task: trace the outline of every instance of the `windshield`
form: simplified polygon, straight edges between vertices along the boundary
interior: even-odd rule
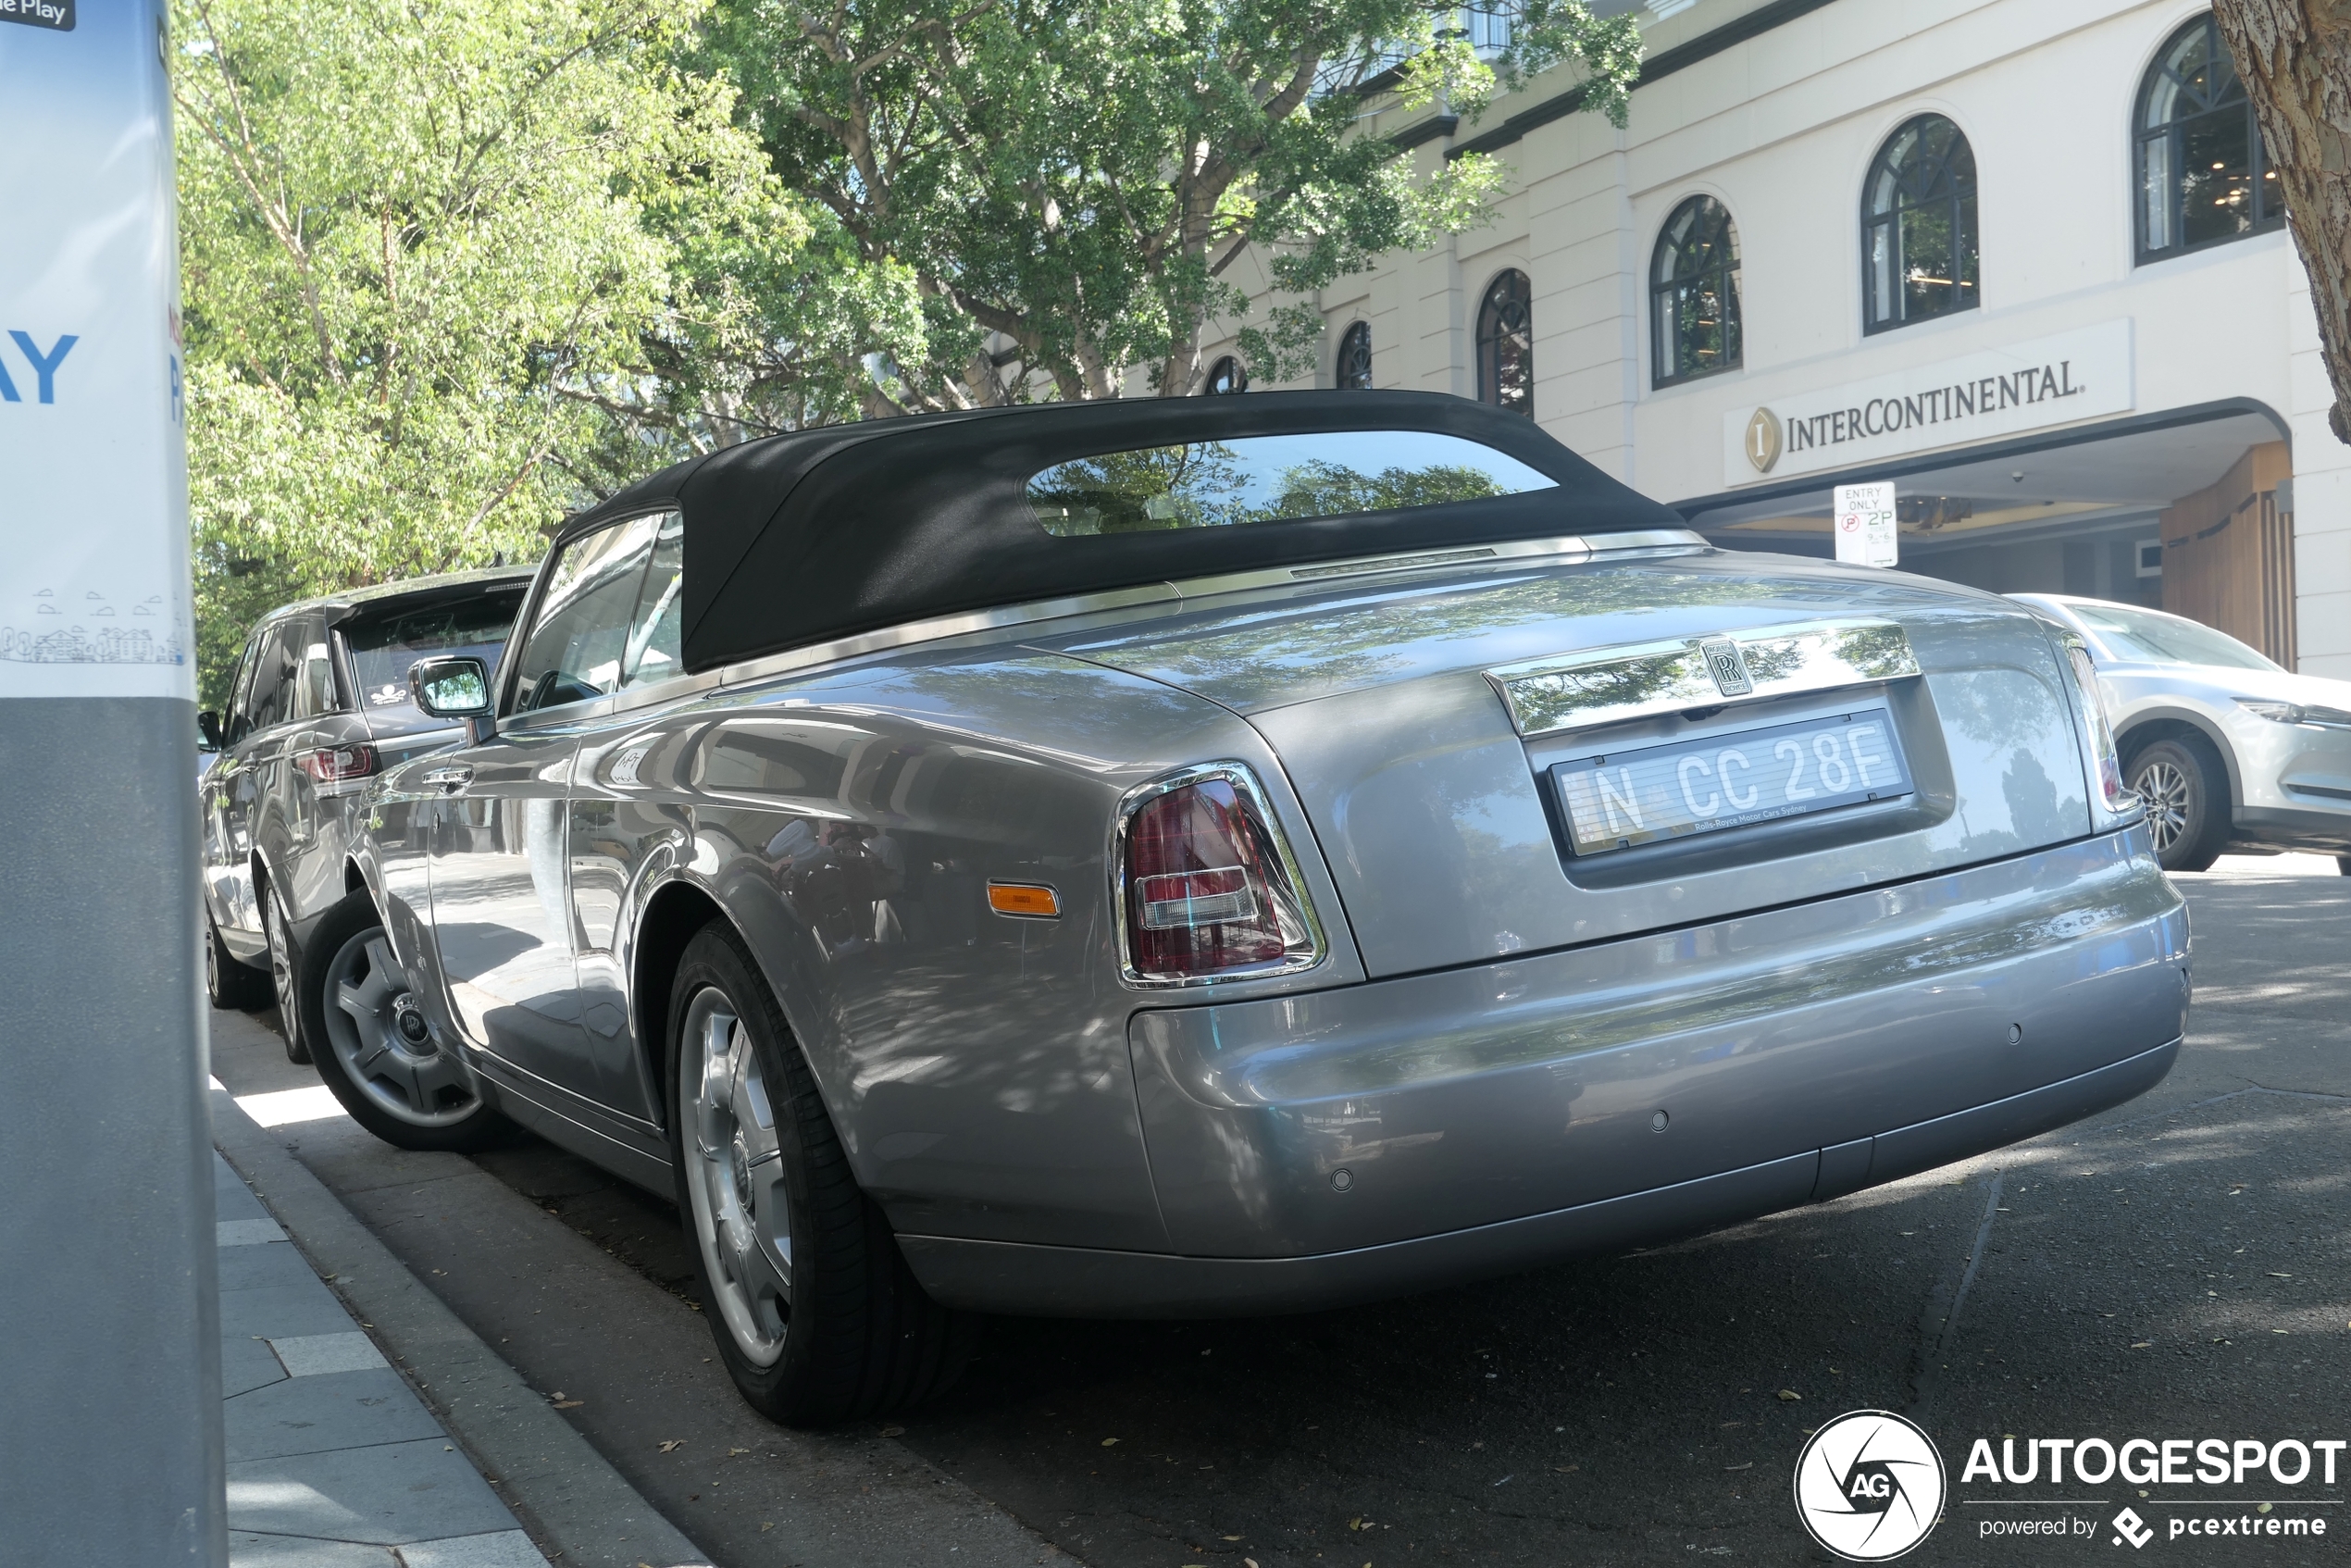
[[[1557,482],[1514,457],[1464,438],[1422,431],[1357,429],[1186,443],[1109,454],[1065,462],[1033,477],[1026,487],[1032,508],[1046,531],[1058,537],[1242,525],[1456,503],[1554,488]]]
[[[2074,603],[2067,606],[2122,661],[2273,670],[2282,668],[2248,646],[2211,628],[2171,615],[2107,604]]]
[[[409,667],[428,656],[473,656],[493,672],[521,604],[525,586],[518,584],[512,589],[346,626],[343,631],[361,706],[373,731],[436,724],[414,707],[406,681]]]

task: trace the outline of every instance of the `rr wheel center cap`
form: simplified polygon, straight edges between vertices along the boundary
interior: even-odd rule
[[[394,1031],[403,1044],[417,1053],[431,1054],[436,1049],[429,1022],[410,994],[403,992],[392,1004],[392,1021]]]
[[[729,1165],[738,1201],[748,1215],[753,1209],[753,1189],[750,1157],[745,1144],[739,1134],[732,1141],[729,1151]]]

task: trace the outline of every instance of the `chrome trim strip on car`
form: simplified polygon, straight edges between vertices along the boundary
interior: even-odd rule
[[[1605,648],[1496,666],[1484,672],[1499,692],[1519,734],[1528,738],[1736,702],[1746,703],[1917,676],[1922,670],[1901,625],[1879,617],[1849,617],[1768,626],[1717,638],[1685,638]]]
[[[1294,975],[1319,966],[1330,957],[1331,947],[1303,873],[1281,823],[1250,766],[1238,761],[1222,761],[1183,768],[1133,788],[1122,797],[1115,815],[1109,862],[1121,977],[1130,987],[1148,989],[1198,989]],[[1127,835],[1134,815],[1145,803],[1178,789],[1213,778],[1229,782],[1269,833],[1298,902],[1311,945],[1308,952],[1280,961],[1212,975],[1188,977],[1154,977],[1142,975],[1134,964],[1127,923],[1128,902],[1126,892]]]
[[[1499,542],[1448,552],[1391,554],[1304,566],[1267,568],[1200,579],[1169,580],[922,620],[733,663],[715,671],[718,686],[729,688],[843,659],[1004,628],[1048,622],[1111,610],[1182,603],[1225,593],[1328,579],[1437,568],[1491,559],[1498,564],[1547,558],[1568,564],[1610,557],[1706,552],[1714,548],[1694,530],[1661,528],[1587,537],[1571,536]]]

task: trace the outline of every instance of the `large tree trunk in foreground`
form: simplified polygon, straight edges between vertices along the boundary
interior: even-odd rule
[[[2351,443],[2351,0],[2216,0],[2214,13],[2255,106],[2270,158],[2283,188],[2290,227],[2307,268],[2333,400],[2329,424],[2339,440]]]

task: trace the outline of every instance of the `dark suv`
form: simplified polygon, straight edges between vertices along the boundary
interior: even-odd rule
[[[428,656],[469,655],[495,666],[532,576],[530,568],[514,567],[419,579],[282,606],[253,628],[233,677],[228,713],[198,716],[205,740],[219,753],[201,778],[206,989],[216,1007],[247,1009],[279,1003],[292,1058],[308,1061],[294,1003],[294,967],[311,925],[349,891],[349,849],[369,778],[387,767],[462,739],[463,731],[414,707],[406,680],[408,666]]]

